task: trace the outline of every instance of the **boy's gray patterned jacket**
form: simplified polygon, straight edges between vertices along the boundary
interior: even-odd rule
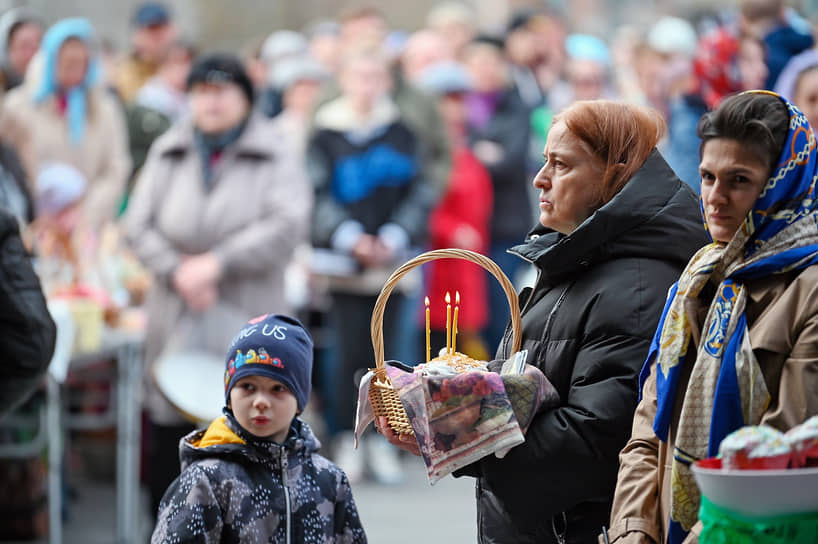
[[[321,445],[305,422],[295,419],[289,436],[283,445],[254,437],[242,429],[230,414],[214,421],[206,431],[195,431],[180,440],[181,475],[170,485],[161,502],[155,529],[151,540],[152,544],[167,543],[365,543],[366,539],[346,476],[341,469],[316,452]]]

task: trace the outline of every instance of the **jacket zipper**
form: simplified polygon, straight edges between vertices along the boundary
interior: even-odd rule
[[[535,266],[537,273],[536,279],[526,300],[521,309],[520,314],[522,318],[529,306],[536,288],[540,281],[542,272],[535,264],[534,262],[520,253],[508,251],[511,253],[519,257],[530,264]],[[513,354],[509,353],[509,343],[512,339],[512,333],[511,322],[509,321],[504,332],[502,344],[503,344],[503,354],[509,357]]]
[[[288,485],[288,461],[287,454],[282,447],[281,454],[281,473],[285,499],[286,517],[285,516],[286,538],[286,543],[291,544],[291,512],[290,497]]]

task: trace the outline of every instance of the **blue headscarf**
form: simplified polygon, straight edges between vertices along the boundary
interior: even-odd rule
[[[93,47],[93,29],[91,23],[85,18],[69,18],[60,21],[51,26],[44,36],[41,44],[40,53],[43,57],[43,67],[42,78],[34,94],[34,101],[38,104],[55,95],[60,91],[57,84],[56,77],[57,60],[61,47],[68,39],[75,38],[85,43],[89,50],[89,60],[85,76],[81,84],[70,89],[62,90],[66,93],[67,103],[67,117],[70,140],[74,143],[80,143],[83,139],[85,132],[87,101],[88,90],[99,80],[99,63]]]
[[[818,163],[815,137],[804,114],[781,96],[765,91],[750,91],[754,93],[766,93],[780,98],[788,108],[790,122],[787,138],[773,172],[742,225],[728,245],[716,243],[706,246],[693,257],[677,283],[672,288],[640,377],[640,392],[651,371],[652,362],[656,361],[657,412],[652,429],[660,440],[667,441],[681,374],[691,343],[691,326],[684,310],[684,298],[697,298],[704,285],[713,278],[721,278],[702,331],[687,391],[681,391],[684,398],[674,453],[670,543],[681,542],[695,517],[699,495],[688,466],[704,456],[715,456],[722,440],[731,432],[746,424],[757,424],[770,401],[757,363],[747,359],[740,349],[747,333],[745,281],[801,269],[818,263],[818,218],[815,186]]]

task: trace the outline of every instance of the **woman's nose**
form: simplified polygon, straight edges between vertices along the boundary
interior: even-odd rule
[[[535,176],[533,180],[533,186],[536,188],[542,188],[546,186],[549,182],[548,178],[547,165],[543,165],[543,166]]]
[[[706,203],[714,205],[719,205],[724,204],[728,202],[728,198],[726,190],[727,189],[726,185],[719,180],[716,180],[711,189],[707,194]]]

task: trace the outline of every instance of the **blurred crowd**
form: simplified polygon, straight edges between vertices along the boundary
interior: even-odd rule
[[[145,369],[200,341],[180,337],[196,326],[215,353],[227,346],[222,335],[255,314],[289,313],[301,316],[316,335],[316,397],[312,409],[332,456],[353,482],[369,475],[386,484],[401,480],[394,449],[374,438],[364,442],[365,455],[351,453],[358,370],[374,366],[369,332],[373,306],[387,277],[399,265],[423,250],[458,247],[489,255],[515,283],[525,282],[529,269],[506,249],[523,241],[536,220],[537,202],[531,180],[542,164],[542,149],[554,114],[575,101],[612,98],[651,106],[663,114],[669,129],[658,147],[681,179],[699,190],[697,120],[726,96],[747,89],[773,89],[794,102],[818,127],[818,57],[811,23],[782,0],[741,0],[735,8],[684,18],[666,15],[646,27],[624,26],[603,37],[582,33],[554,10],[529,8],[515,12],[502,27],[482,28],[468,3],[444,1],[431,10],[422,29],[402,31],[375,5],[353,7],[299,30],[280,30],[249,40],[241,51],[210,53],[208,43],[192,44],[180,37],[170,5],[144,3],[131,14],[131,47],[119,52],[83,17],[46,24],[47,15],[17,8],[0,17],[0,204],[16,216],[48,297],[83,297],[94,301],[110,326],[145,331]],[[432,346],[445,345],[444,292],[458,290],[462,301],[458,332],[462,352],[490,359],[508,323],[508,300],[497,282],[472,263],[440,260],[405,278],[389,299],[384,319],[387,356],[412,364],[423,358],[423,298],[430,297]],[[149,378],[146,382],[146,475],[155,505],[178,470],[177,442],[193,425]]]

